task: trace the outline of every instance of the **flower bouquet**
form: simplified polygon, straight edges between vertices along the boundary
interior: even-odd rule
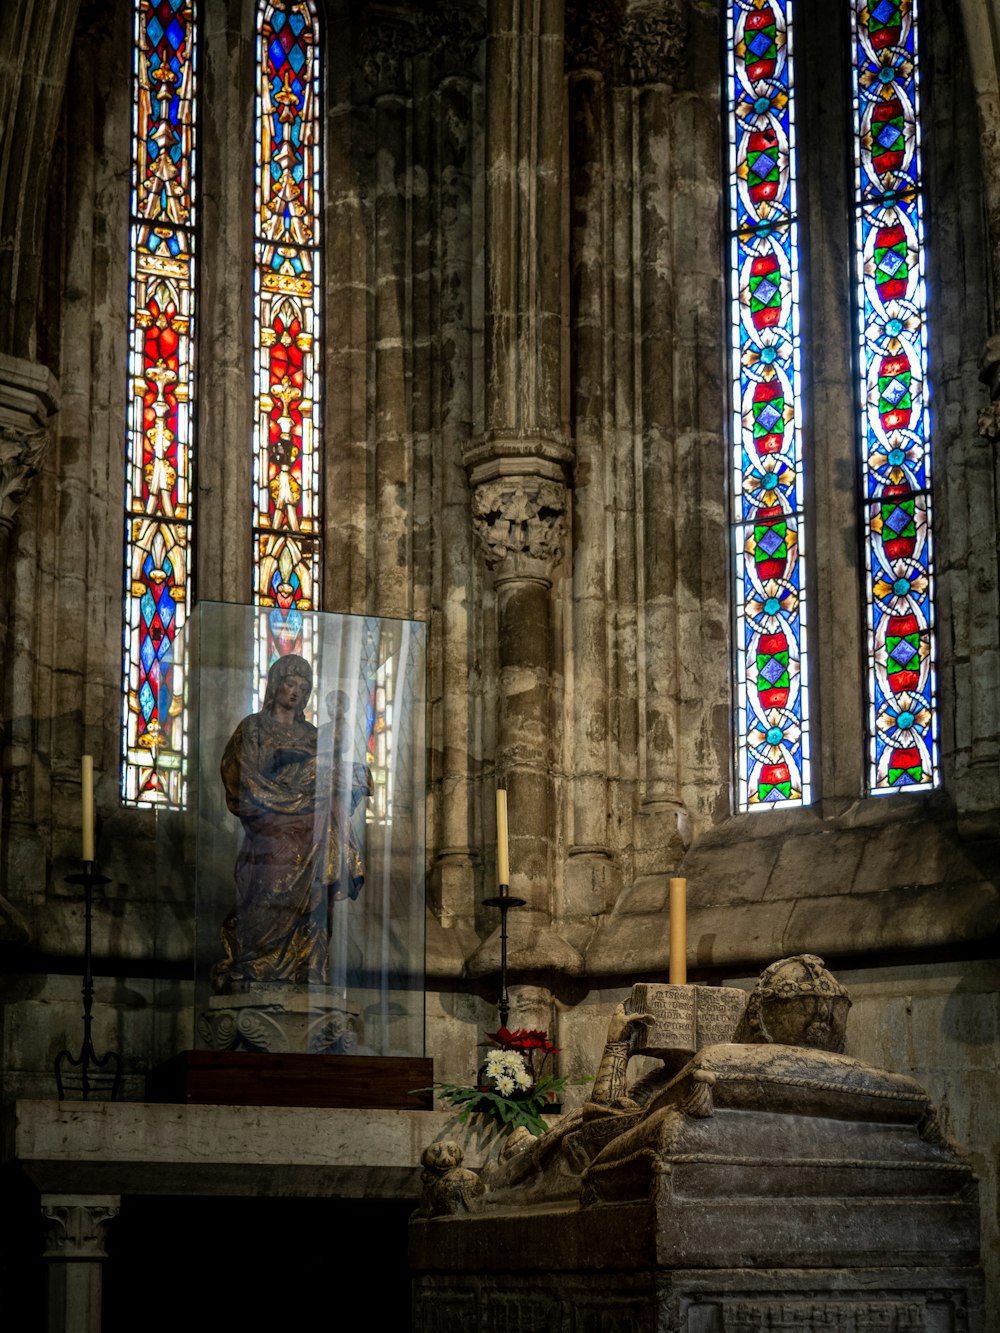
[[[459,1120],[465,1124],[472,1114],[488,1115],[502,1129],[528,1128],[532,1134],[539,1135],[548,1130],[542,1113],[554,1110],[557,1097],[566,1086],[567,1078],[544,1074],[544,1067],[550,1055],[558,1052],[543,1030],[501,1028],[495,1033],[486,1035],[493,1047],[479,1071],[476,1086],[460,1085],[437,1082],[433,1085],[443,1101],[460,1109]]]

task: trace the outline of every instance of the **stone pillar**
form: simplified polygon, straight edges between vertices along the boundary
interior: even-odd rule
[[[570,412],[576,459],[573,513],[572,630],[573,657],[572,816],[566,890],[567,909],[574,915],[600,914],[614,902],[613,861],[608,843],[609,715],[611,703],[608,628],[607,470],[610,465],[605,434],[607,411],[605,388],[609,330],[606,213],[609,191],[605,168],[607,137],[606,78],[620,4],[580,4],[566,14],[566,65],[568,70],[570,335]]]
[[[43,1257],[48,1263],[47,1292],[47,1333],[101,1333],[102,1265],[107,1256],[106,1243],[108,1225],[119,1212],[120,1196],[60,1195],[43,1195],[41,1202],[46,1228],[46,1237]]]
[[[566,470],[572,457],[561,430],[561,182],[563,94],[563,12],[561,0],[543,0],[533,9],[508,0],[490,0],[488,7],[486,172],[485,433],[464,457],[473,495],[474,524],[495,580],[498,602],[499,694],[497,728],[497,773],[508,785],[512,891],[527,900],[530,914],[548,921],[554,865],[555,797],[552,771],[556,755],[550,587],[563,552],[566,509]]]
[[[431,658],[436,702],[432,731],[433,844],[437,852],[430,888],[442,924],[449,927],[459,918],[472,919],[475,873],[481,861],[473,815],[474,685],[469,676],[480,601],[475,594],[481,576],[474,559],[474,540],[468,519],[469,493],[462,459],[473,434],[474,335],[473,330],[474,222],[473,176],[475,138],[481,92],[476,59],[486,31],[479,5],[459,2],[438,5],[426,18],[432,80],[428,111],[430,176],[427,186],[430,219],[428,340],[431,346],[428,413],[433,439],[431,472],[436,482],[429,506],[438,539],[432,542],[432,597],[436,612],[431,621]]]
[[[637,426],[641,443],[641,494],[637,498],[637,523],[641,523],[638,649],[644,702],[644,724],[640,732],[641,802],[637,836],[637,874],[660,872],[680,859],[690,837],[687,812],[681,796],[680,747],[680,646],[678,630],[678,518],[683,499],[677,489],[673,322],[675,302],[671,196],[673,161],[671,91],[683,53],[685,26],[681,3],[670,4],[641,4],[630,9],[624,21],[619,55],[622,76],[632,87],[632,120],[638,194],[638,385]]]
[[[255,15],[252,0],[208,0],[204,5],[199,75],[205,85],[199,101],[198,150],[198,206],[202,221],[195,259],[198,290],[199,378],[196,527],[198,548],[196,585],[200,599],[249,602],[254,585],[253,552],[247,521],[252,493],[253,373],[250,272],[253,261],[255,174],[252,132],[257,74],[255,63]]]
[[[372,274],[373,278],[371,393],[374,467],[374,518],[371,543],[371,563],[366,602],[375,615],[405,617],[412,614],[412,547],[413,473],[410,446],[411,425],[412,279],[411,254],[412,101],[410,89],[411,59],[417,32],[406,16],[368,13],[361,31],[362,68],[372,95],[372,129],[374,153]]]

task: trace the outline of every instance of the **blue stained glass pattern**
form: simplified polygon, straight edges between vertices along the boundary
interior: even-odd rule
[[[175,639],[188,614],[192,516],[195,283],[194,222],[196,13],[192,0],[134,0],[128,395],[126,452],[122,798],[127,804],[180,805],[184,799],[185,731],[182,663],[175,660]]]
[[[791,0],[734,0],[728,7],[729,200],[732,289],[733,453],[733,516],[736,616],[736,771],[740,810],[802,805],[810,800],[805,593],[803,574],[803,480],[801,447],[800,356]]]
[[[930,789],[939,784],[933,585],[930,420],[927,390],[927,303],[924,270],[916,0],[882,0],[874,6],[852,0],[852,40],[855,200],[858,265],[860,443],[865,530],[868,673],[868,783],[871,794]]]
[[[255,354],[253,472],[255,603],[270,610],[260,666],[263,673],[278,654],[302,651],[304,613],[318,606],[321,536],[320,433],[320,197],[321,126],[319,86],[320,61],[318,19],[312,0],[264,0],[257,8],[258,35],[257,54],[254,327]]]

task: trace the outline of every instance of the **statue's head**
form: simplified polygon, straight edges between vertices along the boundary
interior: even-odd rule
[[[311,665],[302,657],[295,654],[288,654],[278,658],[269,669],[263,707],[265,711],[272,712],[277,702],[283,702],[278,695],[283,687],[295,682],[299,685],[295,702],[296,721],[304,721],[304,707],[312,688],[313,678]]]
[[[845,1043],[847,1018],[851,1003],[849,993],[824,967],[823,960],[816,956],[805,954],[782,959],[770,965],[760,976],[751,994],[737,1040],[753,1043],[766,1043],[806,1047],[842,1053]]]

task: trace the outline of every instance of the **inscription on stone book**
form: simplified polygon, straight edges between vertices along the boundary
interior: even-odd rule
[[[743,993],[737,989],[651,983],[639,983],[633,987],[625,1009],[631,1013],[648,1013],[652,1016],[640,1038],[635,1053],[653,1056],[676,1052],[694,1052],[709,1044],[731,1041],[742,1016],[745,1000]]]

